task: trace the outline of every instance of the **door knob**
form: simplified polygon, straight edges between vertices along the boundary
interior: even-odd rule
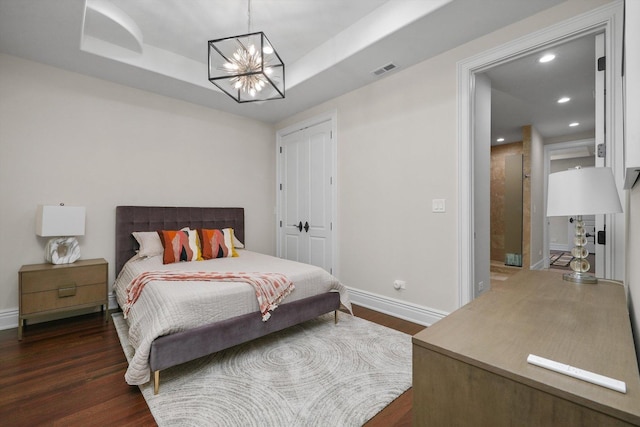
[[[298,228],[301,233],[303,227],[301,221],[300,221],[298,225]]]
[[[306,221],[304,226],[305,232],[308,232],[309,228],[309,226],[308,221],[307,223]]]

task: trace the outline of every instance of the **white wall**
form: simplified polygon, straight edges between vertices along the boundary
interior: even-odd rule
[[[629,292],[630,312],[635,341],[638,360],[640,365],[640,263],[637,261],[640,260],[640,185],[636,184],[634,188],[627,191],[627,203],[624,208],[627,213],[628,224],[627,229],[628,233],[627,242],[626,284]]]
[[[0,317],[8,312],[16,316],[18,303],[18,271],[21,265],[43,262],[43,250],[46,239],[35,236],[35,213],[37,203],[87,206],[86,235],[79,239],[83,258],[103,257],[110,262],[110,284],[114,279],[114,252],[115,206],[128,204],[178,206],[239,206],[245,208],[247,245],[250,249],[271,254],[275,253],[274,207],[275,157],[275,132],[272,126],[221,112],[58,69],[0,53],[0,242]]]
[[[570,0],[564,3],[411,67],[389,75],[381,80],[301,113],[277,124],[277,128],[281,129],[324,112],[336,109],[338,117],[338,202],[340,278],[346,285],[386,297],[446,312],[456,309],[458,305],[458,272],[457,143],[456,66],[458,62],[609,2],[605,0]],[[446,213],[431,213],[431,199],[446,198]],[[394,278],[408,281],[407,289],[400,292],[392,288]]]
[[[491,237],[490,228],[491,216],[491,106],[492,102],[491,95],[491,81],[486,74],[481,73],[475,76],[475,103],[474,144],[478,147],[474,151],[474,179],[475,183],[474,196],[474,227],[476,234],[474,244],[474,276],[473,280],[474,286],[473,297],[477,297],[490,288],[490,273]]]
[[[545,180],[544,173],[544,142],[541,136],[535,127],[531,125],[531,137],[530,166],[531,164],[530,183],[531,208],[530,217],[530,266],[540,266],[545,263],[543,261],[544,255],[544,222],[546,218],[544,194],[544,184]]]

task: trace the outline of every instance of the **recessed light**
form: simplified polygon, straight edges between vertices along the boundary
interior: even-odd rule
[[[571,98],[567,97],[562,97],[560,98],[559,98],[557,102],[560,103],[565,103],[569,101],[570,101]]]
[[[552,61],[554,58],[555,60],[555,55],[553,54],[545,54],[547,55],[543,55],[539,60],[540,63],[544,63]]]
[[[579,126],[579,123],[578,122],[574,122],[569,124],[570,127],[574,127]]]
[[[495,141],[499,142],[503,142],[504,140],[504,138],[499,138]]]

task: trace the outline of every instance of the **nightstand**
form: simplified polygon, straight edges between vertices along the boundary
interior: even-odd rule
[[[108,262],[103,259],[78,260],[71,264],[65,264],[55,265],[46,263],[42,264],[24,265],[19,271],[19,314],[18,339],[22,340],[23,327],[27,319],[78,309],[100,306],[104,313],[105,321],[108,321]]]

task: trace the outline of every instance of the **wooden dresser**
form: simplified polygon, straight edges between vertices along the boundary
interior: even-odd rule
[[[414,426],[619,426],[640,425],[640,379],[632,335],[624,287],[617,283],[602,280],[596,285],[579,285],[563,281],[561,273],[550,271],[522,271],[492,290],[413,337],[413,401]],[[623,381],[628,389],[624,394],[526,363],[529,353]]]
[[[28,319],[60,312],[96,306],[101,306],[105,312],[105,319],[109,319],[106,313],[108,306],[108,262],[103,259],[90,259],[88,260],[80,260],[70,264],[55,265],[46,263],[42,264],[24,265],[19,271],[19,315],[18,338],[22,339],[24,322]]]

